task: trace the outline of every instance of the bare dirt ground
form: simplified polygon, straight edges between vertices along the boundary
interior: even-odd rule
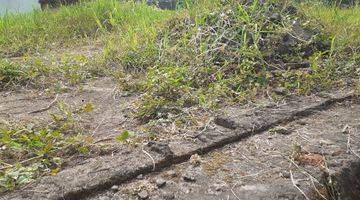
[[[321,111],[310,117],[285,124],[278,130],[283,130],[283,133],[274,129],[266,131],[243,141],[229,145],[203,156],[192,156],[188,162],[173,166],[161,172],[139,177],[133,181],[114,187],[105,192],[87,199],[189,199],[301,199],[337,199],[336,195],[331,197],[327,194],[324,174],[333,174],[348,166],[353,159],[359,162],[360,146],[360,135],[358,131],[360,127],[360,105],[353,101],[349,101],[337,105],[329,110]],[[351,187],[346,188],[348,194],[353,195],[348,197],[341,196],[345,199],[359,199],[360,190],[357,176],[357,187],[351,191]],[[300,154],[294,161],[294,153]],[[295,150],[301,146],[301,150]]]
[[[62,114],[57,103],[63,103],[70,112],[73,112],[85,105],[89,103],[93,105],[94,110],[87,114],[79,116],[76,120],[77,124],[77,128],[87,134],[91,134],[96,138],[103,138],[114,137],[122,131],[124,124],[129,124],[126,110],[130,107],[135,97],[125,97],[120,94],[115,83],[111,79],[103,78],[105,79],[96,80],[77,88],[70,88],[69,91],[57,95],[31,90],[24,90],[13,92],[0,92],[0,96],[2,100],[0,103],[0,124],[15,124],[24,126],[31,124],[36,126],[45,125],[51,122],[50,114]]]
[[[267,101],[254,105],[227,107],[220,113],[215,113],[211,116],[206,115],[197,130],[186,130],[176,129],[170,124],[159,126],[155,140],[146,144],[149,139],[141,133],[141,126],[129,114],[137,95],[129,96],[118,91],[115,81],[105,78],[90,82],[80,87],[70,89],[66,92],[56,95],[33,91],[1,92],[0,113],[0,125],[8,125],[19,126],[32,124],[39,126],[51,123],[50,113],[61,113],[56,103],[62,102],[68,109],[73,111],[88,103],[94,104],[94,111],[77,117],[76,129],[93,136],[97,142],[111,144],[116,149],[111,154],[93,158],[71,165],[55,177],[45,177],[23,191],[16,191],[0,198],[7,199],[165,199],[322,199],[336,199],[340,194],[328,194],[333,188],[347,194],[343,199],[359,198],[359,181],[350,177],[359,177],[359,169],[352,166],[359,162],[360,146],[359,124],[360,120],[360,105],[356,99],[345,97],[338,98],[329,94],[320,94],[308,97],[291,99],[276,103]],[[114,138],[124,130],[134,130],[137,135],[127,143],[116,142]],[[340,185],[329,184],[329,177],[337,181]],[[341,187],[350,183],[350,187]]]

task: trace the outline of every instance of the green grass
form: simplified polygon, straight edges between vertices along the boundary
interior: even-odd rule
[[[353,7],[346,9],[342,9],[338,7],[322,5],[321,3],[317,5],[304,5],[302,8],[305,15],[314,22],[319,24],[323,27],[325,32],[335,38],[336,42],[336,48],[352,48],[358,52],[360,51],[359,46],[360,48],[360,7]]]
[[[150,44],[147,41],[156,39],[156,30],[161,21],[165,21],[170,16],[171,12],[157,10],[144,4],[124,3],[114,0],[98,0],[93,2],[85,2],[79,5],[63,7],[56,11],[36,12],[26,14],[6,15],[0,19],[0,56],[7,57],[28,55],[24,61],[14,63],[4,59],[0,60],[0,89],[6,89],[21,85],[28,85],[42,88],[61,84],[74,85],[91,78],[106,74],[107,63],[120,57],[123,52],[130,53],[134,46]],[[103,54],[88,59],[82,55],[74,56],[63,55],[61,51],[69,51],[75,53],[82,50],[78,47],[84,45],[96,43],[106,47]],[[31,55],[40,51],[40,55],[49,54],[51,58]],[[150,45],[146,49],[151,49]]]
[[[353,78],[357,76],[358,50],[359,44],[358,7],[344,10],[320,4],[302,4],[297,13],[286,12],[292,6],[299,6],[289,1],[266,1],[265,5],[257,1],[246,5],[237,1],[204,0],[198,1],[184,1],[180,4],[183,9],[175,11],[160,11],[142,4],[120,3],[115,0],[99,0],[62,8],[54,12],[38,12],[22,15],[9,15],[2,18],[0,29],[1,34],[0,45],[4,52],[23,52],[43,51],[49,48],[71,48],[84,41],[91,43],[100,41],[104,53],[93,59],[84,59],[80,56],[73,58],[59,58],[63,61],[50,65],[40,58],[19,64],[9,63],[3,60],[0,68],[1,88],[7,88],[19,84],[46,87],[60,83],[75,85],[94,77],[111,75],[118,80],[123,89],[143,93],[143,97],[139,101],[136,117],[147,122],[150,119],[166,117],[166,113],[177,112],[184,107],[199,106],[206,109],[215,108],[222,103],[233,102],[237,103],[251,100],[268,93],[273,88],[282,87],[290,94],[305,95],[341,84],[342,80],[351,73]],[[292,26],[294,21],[298,21],[303,29],[312,32],[312,37],[306,41],[299,36],[293,36]],[[293,70],[283,66],[287,63],[303,63],[309,63],[310,67],[305,70]],[[280,22],[268,20],[273,13],[277,13],[282,17]],[[285,48],[286,53],[281,50],[285,38],[290,38],[291,45]],[[109,64],[117,67],[108,69]],[[350,47],[353,55],[347,51]]]
[[[212,1],[215,6],[203,9],[198,5],[194,5],[188,10],[168,20],[166,26],[158,32],[158,39],[150,46],[157,46],[149,53],[143,53],[144,48],[140,46],[128,56],[123,54],[122,66],[136,66],[144,72],[142,77],[138,70],[134,73],[130,70],[123,72],[121,79],[125,89],[144,92],[137,109],[136,117],[146,122],[153,119],[165,118],[182,115],[182,109],[188,107],[201,107],[205,109],[212,109],[224,103],[239,103],[260,97],[276,87],[282,87],[290,94],[306,95],[341,84],[336,74],[338,65],[329,56],[331,36],[320,29],[317,25],[307,24],[304,17],[286,12],[287,5],[270,1],[262,5],[257,1],[247,6],[235,1],[222,2],[218,1]],[[283,44],[284,37],[293,37],[292,26],[294,20],[298,20],[302,27],[313,32],[320,32],[307,41],[295,36],[289,52],[282,52],[276,48]],[[300,62],[308,62],[310,66],[307,70],[293,70],[282,66],[287,63],[298,63]],[[282,17],[281,22],[269,21],[269,16],[275,12],[279,13]],[[280,67],[280,70],[273,70],[274,66]],[[137,54],[138,58],[130,57]],[[193,9],[199,11],[194,13]]]
[[[102,76],[110,76],[117,80],[122,89],[141,94],[135,105],[134,117],[145,123],[156,124],[157,120],[176,122],[176,125],[189,124],[193,116],[189,116],[189,108],[211,111],[225,105],[242,103],[262,98],[282,99],[273,92],[274,88],[282,88],[289,95],[308,95],[312,93],[349,84],[354,85],[353,80],[359,79],[360,17],[358,7],[342,9],[317,3],[299,5],[291,1],[270,0],[263,4],[256,0],[246,4],[236,0],[214,0],[182,1],[179,5],[182,9],[175,11],[161,11],[142,4],[120,3],[116,0],[99,0],[74,6],[63,7],[56,11],[37,12],[20,15],[6,15],[0,19],[0,70],[0,90],[7,90],[22,86],[61,92],[64,86],[76,86],[90,79]],[[60,166],[56,160],[73,154],[62,155],[61,151],[70,146],[81,151],[86,151],[86,138],[78,138],[77,134],[64,137],[73,121],[55,127],[44,127],[37,130],[26,128],[5,128],[0,130],[0,146],[8,149],[0,154],[0,163],[4,168],[0,173],[0,190],[5,190],[20,186],[44,174],[56,173]],[[86,57],[79,52],[77,56],[78,47],[86,44],[94,45],[100,43],[102,53],[93,57]],[[309,38],[294,31],[294,24],[299,24],[300,29],[311,34]],[[301,64],[305,62],[306,66],[299,69],[288,67],[291,63]],[[23,60],[17,61],[3,57],[24,56]],[[74,51],[75,55],[59,53],[67,49]],[[280,14],[280,19],[270,19],[274,13]],[[53,116],[53,120],[61,123],[59,116]],[[298,8],[295,14],[293,5]],[[119,141],[129,136],[126,134]]]
[[[38,11],[27,14],[8,14],[0,18],[0,55],[22,55],[30,51],[44,51],[51,48],[79,45],[83,40],[94,40],[99,37],[103,38],[109,32],[124,32],[131,28],[138,26],[143,26],[152,27],[158,21],[169,15],[166,11],[158,11],[143,4],[127,3],[121,3],[115,0],[98,0],[94,2],[85,2],[79,5],[64,7],[55,12],[51,11],[42,12]],[[131,31],[137,31],[136,29]]]

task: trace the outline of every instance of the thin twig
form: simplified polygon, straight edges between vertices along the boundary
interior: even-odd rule
[[[144,144],[142,147],[142,152],[144,153],[152,160],[153,164],[153,171],[155,171],[156,166],[154,158],[147,152],[144,150]]]
[[[304,192],[297,186],[293,177],[293,174],[291,170],[290,171],[290,176],[293,186],[300,191],[305,198],[306,200],[310,200]]]
[[[43,112],[48,110],[57,103],[58,98],[58,94],[56,94],[56,96],[54,100],[46,107],[41,109],[29,112],[27,113],[29,114],[33,114]]]
[[[316,186],[312,176],[309,176],[310,180],[311,180],[311,184],[312,184],[315,190],[318,194],[319,195],[320,195],[322,199],[327,200],[327,198],[322,194],[321,193]]]
[[[356,157],[360,158],[360,154],[359,156],[351,147],[351,131],[348,135],[347,146],[347,152],[350,153],[350,152],[353,153]]]
[[[19,162],[19,164],[23,164],[28,162],[42,157],[42,155],[34,157],[33,157],[23,161]],[[13,165],[8,164],[8,166],[0,168],[0,170],[2,170],[14,167]]]
[[[241,200],[236,194],[233,190],[236,186],[237,184],[236,182],[235,184],[231,189],[232,194],[239,200]]]

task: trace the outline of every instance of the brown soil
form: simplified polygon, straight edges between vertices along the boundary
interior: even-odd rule
[[[92,102],[95,108],[93,112],[79,118],[78,129],[93,135],[100,142],[113,143],[116,149],[112,154],[78,162],[54,177],[45,177],[36,183],[27,191],[20,191],[3,197],[9,199],[136,199],[140,196],[152,199],[235,199],[304,199],[304,194],[313,198],[321,196],[332,198],[327,180],[332,171],[341,172],[348,163],[358,158],[360,137],[356,131],[359,126],[360,105],[354,99],[331,97],[327,94],[289,100],[277,105],[271,102],[263,102],[262,106],[256,105],[237,106],[224,108],[222,114],[213,117],[201,130],[194,134],[178,132],[166,132],[164,126],[160,124],[156,141],[144,146],[136,147],[148,139],[141,132],[129,140],[130,144],[114,142],[114,137],[122,130],[141,130],[140,126],[127,115],[137,96],[123,97],[116,88],[116,84],[109,79],[99,79],[79,88],[74,88],[65,93],[59,94],[58,99],[74,109],[85,102]],[[47,106],[55,97],[33,91],[1,92],[4,101],[0,103],[2,121],[8,124],[25,123],[44,124],[49,123],[48,113],[58,112],[56,105],[43,112],[31,113]],[[341,186],[331,185],[334,191],[344,191],[341,181],[347,179],[335,174]],[[157,186],[160,178],[166,181],[165,186]],[[287,131],[273,131],[273,125]],[[119,184],[119,192],[109,188]],[[162,172],[150,173],[154,167]],[[352,169],[351,174],[357,174],[357,169]],[[206,154],[202,156],[193,155],[197,153]],[[346,190],[336,196],[346,194]],[[135,178],[143,173],[143,177]],[[42,190],[42,193],[33,192]],[[163,170],[167,166],[171,167]]]

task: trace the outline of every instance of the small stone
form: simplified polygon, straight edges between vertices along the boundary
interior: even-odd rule
[[[117,192],[119,190],[119,186],[115,185],[114,184],[111,188],[111,189],[113,192]]]
[[[342,130],[342,133],[345,134],[349,134],[350,133],[350,129],[349,125],[345,125]]]
[[[319,141],[320,145],[332,145],[335,143],[330,140],[323,139]]]
[[[331,154],[333,156],[338,156],[342,154],[347,153],[342,149],[338,149],[334,150]]]
[[[286,172],[280,172],[280,176],[284,178],[290,178],[290,173],[285,171]]]
[[[110,197],[104,196],[103,196],[98,199],[100,200],[110,200]]]
[[[194,175],[189,173],[184,173],[186,174],[182,174],[184,175],[182,176],[184,181],[189,182],[195,182],[196,180],[195,176]]]
[[[308,123],[307,122],[303,120],[299,120],[298,122],[297,120],[297,124],[302,125],[307,125]]]
[[[189,194],[191,190],[187,187],[185,186],[181,186],[180,189],[183,193],[188,194]]]
[[[140,180],[144,179],[144,178],[143,174],[141,174],[136,177],[139,181]]]
[[[281,20],[282,19],[280,14],[278,13],[273,13],[269,18],[270,21],[275,22],[280,22]]]
[[[276,88],[273,90],[275,94],[284,96],[287,95],[286,89],[282,87],[277,87],[279,88]]]
[[[167,175],[170,177],[176,177],[177,175],[176,171],[172,170],[171,170],[167,172]]]
[[[163,198],[166,200],[171,200],[175,199],[175,195],[174,194],[170,192],[167,192],[163,194]]]
[[[158,178],[158,180],[157,178],[155,182],[158,188],[164,187],[166,185],[166,181],[164,179],[160,178]]]
[[[220,192],[218,191],[223,191],[224,187],[224,184],[220,184],[216,183],[212,186],[214,186],[215,191]]]
[[[201,163],[201,157],[197,154],[195,154],[191,156],[190,159],[190,164],[194,167],[199,166]]]
[[[149,197],[149,195],[147,191],[146,190],[142,190],[142,191],[138,193],[138,195],[139,199],[144,200],[144,199],[148,199]]]

